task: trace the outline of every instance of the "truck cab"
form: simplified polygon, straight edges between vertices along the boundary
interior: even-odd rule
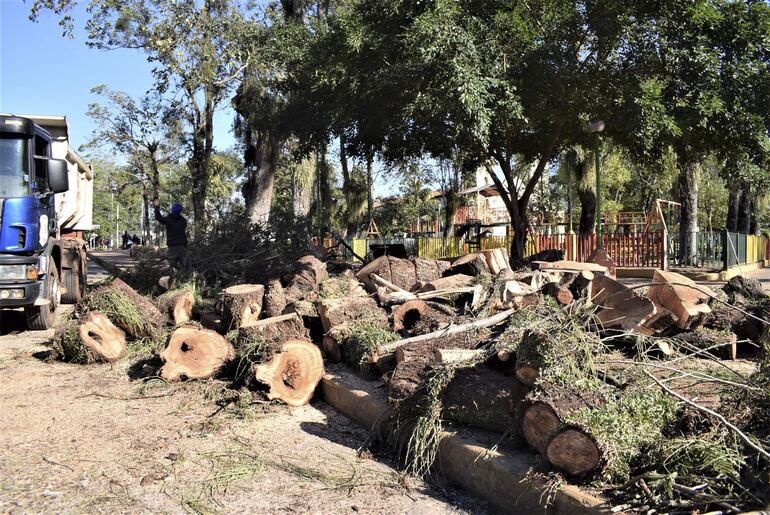
[[[37,117],[0,115],[0,309],[24,309],[28,327],[32,329],[48,329],[54,325],[56,309],[61,302],[77,302],[85,293],[87,274],[85,244],[80,231],[91,229],[92,171],[69,146],[67,121],[64,117]],[[78,216],[72,216],[73,205]]]

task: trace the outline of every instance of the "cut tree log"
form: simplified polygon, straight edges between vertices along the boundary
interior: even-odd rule
[[[680,340],[699,350],[712,349],[708,351],[713,354],[722,355],[726,356],[733,360],[737,358],[737,338],[735,333],[705,328],[700,328],[690,332],[681,333],[676,337]]]
[[[254,381],[268,386],[267,397],[271,400],[275,399],[280,400],[291,406],[303,406],[311,399],[316,387],[322,378],[324,370],[323,361],[319,348],[309,341],[300,339],[291,339],[282,343],[278,351],[268,363],[255,364],[252,369]]]
[[[483,357],[486,352],[481,349],[460,349],[438,348],[434,350],[434,361],[441,363],[457,363],[466,362],[479,359]],[[397,355],[400,350],[405,349],[402,347],[397,350]]]
[[[368,291],[373,292],[377,292],[377,285],[369,274],[375,274],[399,288],[407,291],[411,291],[417,282],[417,277],[415,268],[415,264],[408,260],[396,258],[391,256],[382,256],[372,261],[363,267],[356,275],[357,279],[364,284]]]
[[[502,375],[483,365],[458,368],[444,391],[442,398],[442,418],[463,425],[501,433],[509,432],[514,424],[512,407],[520,404],[527,394],[529,389],[514,378]]]
[[[500,248],[485,250],[481,252],[485,259],[490,272],[495,275],[499,274],[503,269],[510,269],[510,265],[507,250]]]
[[[527,329],[523,332],[520,342],[516,349],[516,376],[520,381],[528,386],[534,386],[541,379],[543,367],[560,363],[568,359],[573,362],[575,366],[581,369],[591,360],[593,350],[602,348],[601,343],[597,335],[590,333],[585,333],[583,345],[578,346],[571,332],[558,334],[558,330]]]
[[[614,279],[616,278],[616,270],[617,266],[616,264],[609,255],[606,250],[601,244],[591,252],[586,260],[588,263],[601,265],[606,268],[605,274]]]
[[[438,260],[428,260],[417,257],[413,260],[417,282],[426,283],[433,281],[441,277],[445,271],[449,269],[450,263],[446,261]]]
[[[281,315],[284,311],[287,304],[284,289],[279,279],[273,278],[266,282],[265,287],[265,293],[263,301],[263,312],[266,317],[271,318]]]
[[[192,320],[193,310],[195,303],[195,295],[190,289],[184,288],[183,289],[171,290],[158,297],[156,301],[160,311],[168,315],[176,326],[186,323]]]
[[[600,307],[597,313],[597,318],[603,328],[624,331],[631,331],[641,334],[651,334],[651,330],[644,326],[657,313],[655,305],[650,299],[643,297],[634,291],[609,277],[604,275],[596,275],[592,282],[591,301]]]
[[[653,282],[648,291],[648,297],[652,302],[669,310],[677,319],[678,327],[685,330],[694,329],[702,325],[706,315],[711,312],[708,302],[716,294],[707,287],[698,285],[692,280],[680,274],[659,270],[655,270],[653,278]]]
[[[544,285],[541,290],[542,294],[549,296],[558,302],[560,305],[565,306],[573,302],[574,298],[571,292],[568,288],[557,283],[550,282]]]
[[[102,286],[92,291],[76,305],[75,312],[82,316],[93,310],[102,312],[117,326],[122,329],[130,336],[134,338],[160,338],[164,333],[168,318],[148,299],[137,292],[120,279],[115,279],[108,285]]]
[[[570,415],[584,408],[593,408],[604,404],[609,401],[608,391],[599,390],[583,391],[566,385],[554,383],[547,383],[529,393],[522,405],[521,414],[521,434],[525,441],[541,454],[545,456],[549,443],[563,428]],[[598,458],[594,466],[598,466]]]
[[[322,339],[322,348],[328,360],[333,363],[338,363],[343,360],[343,356],[341,346],[337,343],[335,339],[328,335],[324,335]]]
[[[458,334],[440,338],[412,343],[398,347],[395,352],[396,358],[396,363],[401,363],[405,361],[440,362],[437,356],[440,348],[442,352],[449,354],[455,351],[461,352],[473,349],[490,334],[485,330],[475,334]]]
[[[404,339],[378,346],[376,354],[371,358],[374,363],[381,357],[394,353],[400,347],[412,343],[426,341],[458,334],[466,332],[475,329],[490,327],[502,323],[517,310],[509,309],[487,318],[475,320],[475,321],[454,326],[431,333]]]
[[[746,300],[753,301],[763,300],[768,298],[767,294],[763,289],[761,283],[756,278],[748,278],[741,275],[730,278],[723,288],[731,302],[735,303],[737,295]]]
[[[256,340],[260,340],[266,344],[271,345],[288,339],[297,338],[307,338],[307,330],[303,324],[302,319],[295,313],[288,314],[259,320],[249,325],[242,325],[238,330],[237,346],[240,348]]]
[[[489,274],[490,270],[484,255],[480,253],[471,253],[460,257],[453,261],[451,267],[443,275],[451,275],[462,274],[474,277],[484,274]]]
[[[318,313],[322,323],[324,332],[332,336],[338,341],[345,333],[349,324],[354,321],[370,321],[384,327],[388,327],[387,315],[377,304],[375,300],[369,297],[354,298],[328,299],[318,302]]]
[[[284,296],[288,304],[304,300],[314,302],[317,297],[318,287],[320,283],[329,278],[326,263],[311,255],[307,255],[298,259],[294,265],[292,272],[285,275],[285,279]]]
[[[472,285],[475,279],[474,277],[463,274],[457,274],[439,278],[432,281],[425,283],[420,290],[420,292],[430,292],[468,287]]]
[[[126,340],[124,332],[113,324],[106,315],[97,311],[91,311],[80,321],[72,320],[56,332],[53,341],[53,346],[56,357],[63,360],[78,363],[115,362],[126,354]]]
[[[160,353],[160,357],[164,364],[158,374],[167,381],[174,381],[182,378],[193,379],[207,379],[213,377],[235,358],[236,353],[230,342],[221,335],[213,331],[193,326],[182,326],[172,332],[166,349]]]
[[[249,325],[257,321],[262,310],[262,305],[265,292],[265,288],[263,285],[249,284],[239,284],[224,289],[221,294],[220,300],[224,319],[230,329],[237,329],[243,325]]]
[[[409,334],[420,334],[437,330],[443,325],[448,325],[449,317],[444,313],[431,307],[423,301],[418,299],[408,301],[396,307],[393,312],[393,331]]]

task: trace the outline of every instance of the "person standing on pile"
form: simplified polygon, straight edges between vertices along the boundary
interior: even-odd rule
[[[190,264],[187,248],[187,233],[186,235],[187,222],[186,218],[181,215],[183,208],[181,204],[177,203],[173,204],[170,213],[166,216],[162,215],[160,209],[160,203],[159,199],[153,200],[155,220],[166,227],[168,251],[168,258],[170,265],[176,269],[188,269]]]

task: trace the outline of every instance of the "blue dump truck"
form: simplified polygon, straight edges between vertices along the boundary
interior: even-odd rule
[[[60,303],[75,303],[85,295],[87,280],[86,246],[82,232],[92,230],[93,171],[69,145],[67,119],[62,116],[0,115],[0,309],[24,309],[28,329],[43,330],[54,326],[56,309]]]

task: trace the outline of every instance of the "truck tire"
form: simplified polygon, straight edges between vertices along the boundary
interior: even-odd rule
[[[61,297],[62,303],[71,304],[75,304],[81,300],[85,295],[86,285],[86,268],[83,262],[82,253],[81,257],[78,261],[76,267],[68,269],[63,269],[62,274],[62,284],[64,287]]]
[[[60,290],[59,286],[58,271],[54,263],[51,261],[49,272],[46,279],[46,290],[48,293],[50,303],[42,306],[29,306],[25,308],[25,314],[28,330],[45,330],[53,328],[56,319],[55,312],[59,302]]]

